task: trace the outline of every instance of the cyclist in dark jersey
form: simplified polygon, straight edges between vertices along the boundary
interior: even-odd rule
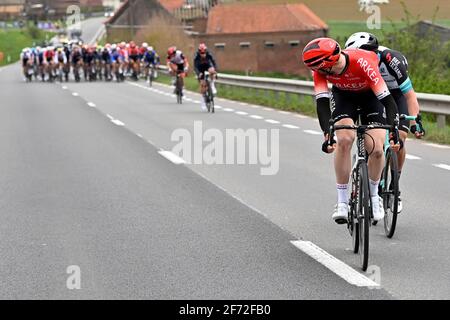
[[[200,83],[200,92],[203,97],[207,89],[207,86],[204,73],[207,71],[209,72],[211,82],[210,82],[213,95],[217,95],[217,91],[215,87],[214,82],[217,72],[217,65],[215,60],[213,56],[209,51],[207,47],[204,43],[201,43],[198,48],[198,49],[194,58],[194,70]],[[202,100],[202,110],[206,110],[206,104],[204,100]]]
[[[356,134],[350,130],[341,130],[336,132],[338,143],[328,144],[329,126],[329,120],[334,118],[336,125],[353,125],[360,113],[364,125],[374,123],[395,125],[398,118],[397,106],[387,87],[378,69],[378,59],[375,53],[363,50],[351,49],[341,51],[339,44],[335,40],[328,38],[318,38],[308,43],[304,49],[302,56],[304,64],[313,71],[317,110],[320,125],[326,139],[321,149],[327,153],[336,151],[334,162],[337,186],[338,202],[332,217],[336,223],[341,224],[347,223],[348,213],[348,185],[351,169],[351,150]],[[370,134],[373,139],[366,139],[366,150],[373,150],[370,154],[368,160],[370,191],[374,220],[379,221],[385,216],[382,201],[378,194],[378,187],[384,163],[384,157],[383,148],[386,131],[381,129],[374,129]],[[393,129],[391,140],[391,146],[395,152],[400,148],[397,138],[397,129]],[[328,82],[333,85],[330,93]]]
[[[399,114],[413,115],[416,116],[419,114],[419,104],[411,81],[408,74],[408,63],[406,58],[402,53],[379,45],[377,38],[372,34],[365,32],[358,32],[349,37],[345,45],[346,48],[353,48],[362,49],[375,52],[378,56],[380,73],[386,83],[391,94],[397,103]],[[400,120],[399,132],[403,147],[398,154],[398,159],[399,179],[406,157],[405,144],[408,132],[410,131],[410,124],[408,120]],[[424,135],[424,131],[418,131],[415,122],[411,125],[411,132],[418,138]],[[398,212],[402,211],[402,202],[399,196]]]

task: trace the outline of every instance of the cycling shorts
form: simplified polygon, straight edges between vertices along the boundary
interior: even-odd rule
[[[331,104],[332,118],[336,121],[346,118],[351,118],[356,123],[359,114],[361,114],[361,120],[362,124],[379,124],[383,125],[387,124],[383,105],[371,90],[359,92],[340,90],[333,86],[331,93]]]
[[[204,72],[208,71],[210,68],[214,68],[213,64],[211,63],[207,64],[203,64],[199,65],[198,70],[200,73],[200,79],[204,79]]]

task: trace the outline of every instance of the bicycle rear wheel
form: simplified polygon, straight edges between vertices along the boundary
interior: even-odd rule
[[[398,176],[398,165],[397,154],[389,148],[389,149],[386,155],[385,166],[383,170],[382,181],[382,192],[383,206],[385,211],[384,224],[385,233],[388,238],[392,238],[394,234],[396,226],[398,210],[398,199],[399,195]]]
[[[359,251],[361,267],[363,271],[367,270],[369,254],[369,231],[371,216],[372,216],[371,211],[372,210],[371,201],[369,190],[369,181],[367,164],[365,162],[361,162],[358,166],[358,183],[357,208],[358,222],[359,244]]]

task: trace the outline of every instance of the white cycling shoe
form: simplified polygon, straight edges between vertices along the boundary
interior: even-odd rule
[[[334,212],[332,216],[333,220],[338,224],[346,224],[348,220],[348,216],[349,208],[347,203],[338,203],[335,207]]]
[[[215,95],[217,94],[217,90],[213,82],[211,82],[211,90],[214,96]]]
[[[398,200],[397,214],[398,214],[402,211],[403,207],[402,204],[402,200],[399,195]]]
[[[383,202],[382,198],[377,195],[371,197],[372,206],[373,216],[374,221],[378,221],[377,222],[383,219],[385,214],[383,206]]]

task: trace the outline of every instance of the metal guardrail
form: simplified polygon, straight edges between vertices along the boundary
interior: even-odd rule
[[[312,81],[308,81],[284,79],[257,77],[253,77],[225,74],[219,73],[217,83],[224,85],[235,86],[258,90],[282,92],[292,94],[296,94],[314,96],[314,85]],[[417,96],[421,111],[429,113],[436,114],[438,127],[444,127],[446,122],[446,116],[450,115],[450,96],[438,94],[417,93]],[[167,68],[161,67],[162,69],[167,71]]]

